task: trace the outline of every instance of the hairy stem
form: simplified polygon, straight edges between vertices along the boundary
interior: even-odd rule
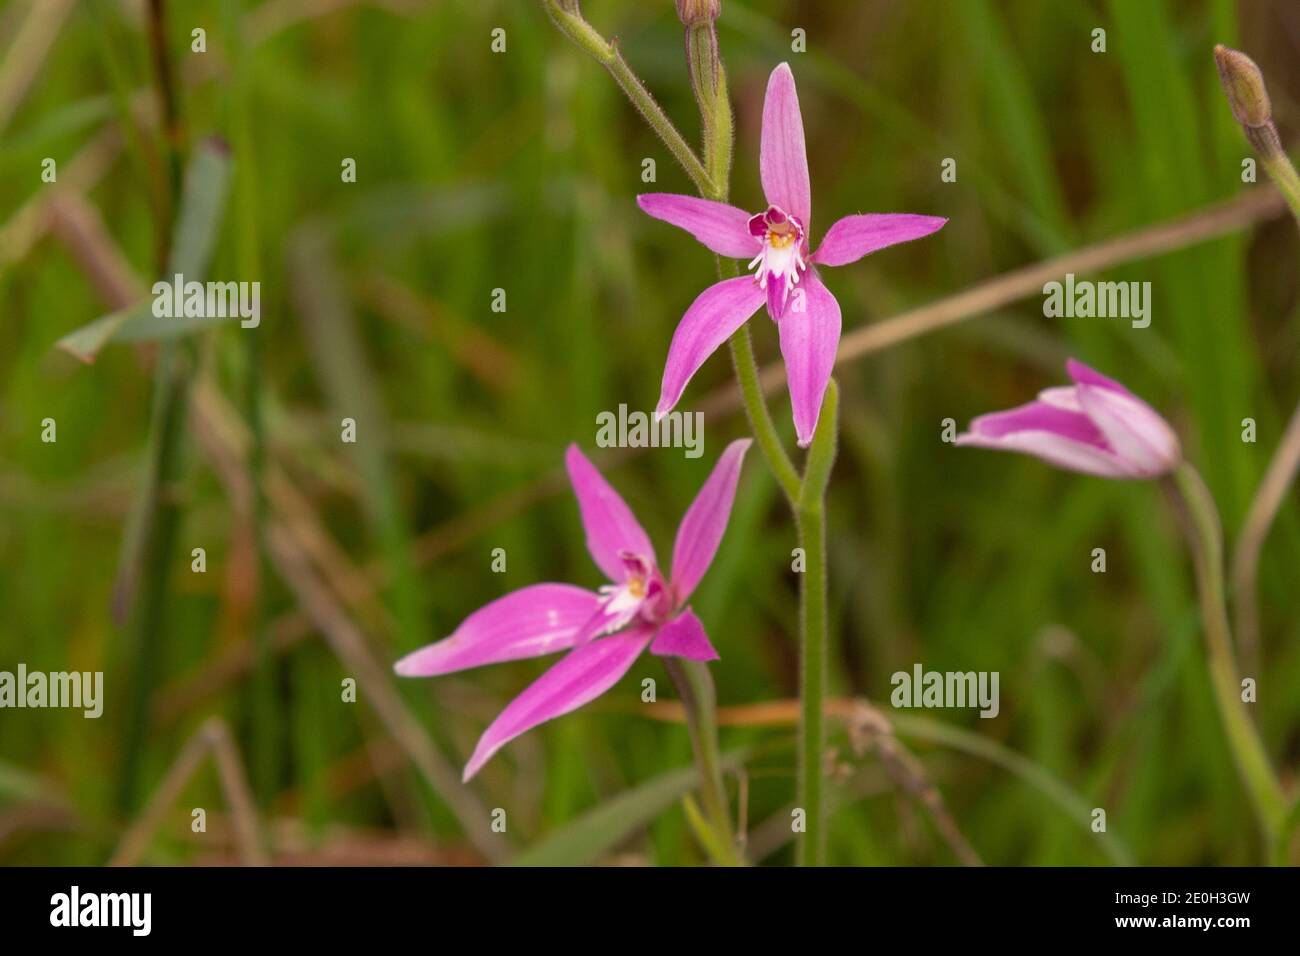
[[[1184,464],[1173,474],[1173,483],[1191,518],[1190,538],[1202,613],[1208,669],[1225,733],[1243,784],[1248,793],[1270,851],[1280,835],[1287,808],[1283,791],[1273,770],[1264,746],[1242,700],[1238,672],[1233,652],[1225,598],[1222,533],[1218,515],[1213,499],[1201,476],[1189,464]]]
[[[838,391],[831,381],[808,461],[808,477],[802,480],[781,441],[766,405],[748,327],[743,325],[729,340],[742,400],[755,438],[770,469],[794,511],[807,564],[800,591],[800,609],[804,712],[799,769],[799,800],[806,812],[807,829],[798,854],[802,864],[820,865],[824,855],[821,755],[824,736],[821,708],[825,687],[827,617],[824,496],[834,458]],[[576,0],[543,0],[543,5],[561,31],[607,69],[690,176],[702,197],[727,202],[733,141],[732,115],[725,73],[718,51],[713,22],[686,27],[687,66],[701,114],[703,162],[688,146],[613,45],[583,19]],[[727,846],[735,846],[726,809],[727,800],[716,771],[716,722],[712,718],[692,720],[692,738],[701,770],[706,810],[714,821],[726,820]],[[718,257],[719,278],[735,277],[740,272],[734,260]],[[708,679],[708,714],[713,713],[712,679]],[[685,700],[690,686],[674,673]],[[671,665],[676,671],[692,662]],[[697,667],[707,677],[706,665]]]
[[[825,736],[823,706],[825,696],[828,617],[825,524],[825,494],[835,456],[839,390],[833,379],[829,384],[811,447],[797,508],[799,546],[804,550],[805,566],[801,579],[800,648],[801,713],[797,765],[797,806],[803,810],[805,829],[797,845],[797,861],[802,866],[819,866],[824,863],[826,843],[822,767]]]
[[[690,177],[702,195],[712,196],[717,188],[703,164],[654,99],[644,84],[622,57],[616,42],[608,41],[587,22],[580,13],[576,0],[543,0],[543,5],[557,27],[574,43],[607,69],[646,121]]]

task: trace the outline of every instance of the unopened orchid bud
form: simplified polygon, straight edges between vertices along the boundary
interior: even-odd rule
[[[1242,52],[1217,44],[1214,53],[1222,85],[1235,118],[1245,127],[1254,128],[1268,124],[1272,118],[1270,101],[1261,71],[1251,58]]]
[[[1072,359],[1066,365],[1074,385],[1047,389],[1033,402],[1013,409],[976,417],[967,432],[957,437],[956,444],[1027,453],[1061,468],[1109,478],[1152,479],[1173,471],[1183,461],[1178,438],[1164,418],[1121,384]]]

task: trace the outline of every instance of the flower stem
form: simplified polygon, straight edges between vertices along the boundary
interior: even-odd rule
[[[557,27],[574,43],[607,69],[649,125],[680,164],[702,194],[711,196],[717,189],[704,166],[638,77],[622,57],[616,42],[608,41],[584,19],[575,0],[543,0],[543,6]]]
[[[149,700],[154,689],[166,620],[171,563],[181,522],[181,507],[174,488],[181,474],[185,424],[191,374],[191,351],[184,343],[168,341],[161,344],[154,372],[154,393],[150,435],[150,477],[139,520],[143,531],[138,554],[127,554],[127,561],[140,560],[142,590],[138,598],[128,712],[118,792],[118,806],[124,813],[133,807],[142,771],[144,746],[148,730]],[[160,233],[156,237],[156,275],[167,273],[176,215],[180,204],[184,142],[176,80],[167,45],[167,7],[164,0],[150,0],[147,6],[148,39],[166,158],[165,215],[159,220]],[[123,606],[124,613],[132,595],[127,591]]]
[[[701,774],[701,793],[708,824],[713,831],[713,839],[707,841],[711,851],[722,865],[739,866],[745,863],[738,850],[730,818],[729,803],[722,775],[716,714],[716,692],[708,665],[704,662],[672,657],[664,657],[665,666],[677,689],[683,704],[695,758]]]
[[[806,563],[800,593],[803,716],[799,765],[799,803],[805,809],[807,826],[799,851],[800,864],[819,865],[824,857],[824,839],[821,761],[824,735],[821,705],[825,692],[827,625],[827,588],[824,497],[834,459],[838,393],[835,381],[830,382],[803,480],[787,454],[765,403],[748,327],[744,325],[729,339],[733,363],[750,427],[769,467],[794,512]],[[720,59],[713,22],[687,26],[686,45],[688,68],[701,115],[703,162],[690,148],[616,49],[582,18],[577,0],[542,0],[546,10],[561,31],[606,68],[690,176],[702,197],[724,202],[728,200],[733,138],[732,116],[725,70]],[[684,701],[695,700],[698,706],[687,704],[693,744],[701,772],[706,811],[717,829],[725,826],[725,845],[734,849],[726,796],[717,767],[718,753],[713,684],[706,665],[665,658]],[[720,279],[740,274],[736,261],[718,257]]]
[[[797,804],[804,812],[805,831],[797,846],[797,860],[800,866],[823,866],[826,842],[822,788],[824,739],[823,701],[825,697],[827,634],[828,630],[825,519],[825,494],[835,456],[838,408],[838,385],[830,380],[810,451],[797,507],[798,538],[805,557],[805,568],[801,580],[800,644],[801,650],[801,714],[797,766]]]
[[[1264,746],[1240,696],[1241,688],[1233,651],[1225,598],[1222,531],[1214,501],[1202,478],[1192,466],[1183,463],[1174,473],[1173,482],[1191,517],[1190,539],[1199,593],[1209,673],[1224,730],[1242,781],[1248,793],[1270,851],[1281,833],[1287,810],[1287,803]]]

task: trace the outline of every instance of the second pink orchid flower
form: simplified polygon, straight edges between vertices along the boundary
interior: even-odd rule
[[[668,576],[659,568],[652,544],[629,507],[575,444],[567,451],[566,464],[593,560],[611,582],[596,592],[568,584],[542,583],[511,592],[470,614],[449,637],[411,653],[396,663],[395,670],[401,676],[436,676],[490,664],[566,651],[566,655],[512,701],[482,735],[464,771],[467,781],[506,743],[536,726],[586,704],[614,686],[647,648],[655,655],[710,661],[718,656],[688,600],[713,559],[728,522],[745,453],[752,441],[744,438],[730,443],[679,525]]]

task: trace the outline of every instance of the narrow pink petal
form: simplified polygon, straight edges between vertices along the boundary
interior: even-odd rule
[[[734,258],[751,258],[761,249],[761,242],[751,234],[748,225],[751,214],[728,204],[685,195],[662,193],[638,195],[637,203],[648,215],[684,229],[703,245],[718,254]]]
[[[999,438],[1019,432],[1033,431],[1053,433],[1072,441],[1091,445],[1103,451],[1110,450],[1102,433],[1081,408],[1063,407],[1065,398],[1054,390],[1046,390],[1052,400],[1041,399],[1008,410],[982,415],[973,420],[969,430],[970,434],[986,438]],[[1072,393],[1077,390],[1072,388],[1065,390]]]
[[[739,439],[728,445],[680,523],[674,545],[671,574],[674,600],[679,605],[686,602],[713,560],[729,519],[745,453],[752,443],[752,439]]]
[[[789,308],[778,324],[781,350],[784,358],[798,445],[806,448],[811,442],[819,416],[823,397],[833,369],[841,330],[841,312],[837,301],[821,282],[815,270],[810,268],[792,294]]]
[[[1100,430],[1066,393],[1075,393],[1075,388],[1045,390],[1039,400],[1009,410],[987,414],[973,420],[967,433],[957,437],[956,445],[981,447],[1029,454],[1062,468],[1105,477],[1133,477],[1124,463],[1117,457]]]
[[[655,563],[653,546],[629,507],[576,445],[570,445],[566,453],[566,466],[579,506],[589,552],[597,565],[610,581],[621,582],[627,577],[627,565],[621,556],[626,551]]]
[[[463,779],[467,782],[506,743],[540,724],[574,710],[606,692],[620,680],[651,641],[654,633],[650,628],[639,628],[595,640],[571,651],[514,699],[483,733],[465,769]]]
[[[674,333],[664,370],[660,397],[656,414],[667,413],[676,405],[687,383],[707,358],[758,309],[766,295],[750,275],[718,282],[700,294],[688,309]]]
[[[1068,358],[1066,365],[1067,373],[1074,382],[1079,385],[1092,385],[1112,390],[1130,396],[1134,394],[1119,382],[1105,376],[1083,363],[1073,358]]]
[[[812,262],[828,266],[839,266],[853,262],[869,254],[889,246],[914,240],[932,234],[944,226],[947,220],[941,217],[909,214],[861,214],[844,217],[833,224],[812,256]]]
[[[568,649],[577,643],[582,628],[599,609],[601,598],[595,593],[572,585],[547,583],[529,586],[498,598],[468,616],[449,637],[408,654],[393,665],[397,674],[404,676],[434,676],[499,662],[548,654]]]
[[[687,608],[679,615],[661,627],[650,648],[651,653],[660,656],[675,656],[698,661],[707,661],[719,659],[719,655],[712,645],[702,624],[691,609]]]
[[[1055,466],[1082,473],[1111,478],[1129,478],[1134,477],[1121,461],[1109,450],[1066,437],[1056,432],[1025,430],[997,436],[972,432],[957,436],[956,445],[969,446],[1025,453],[1041,459]]]
[[[1135,477],[1155,477],[1176,467],[1182,458],[1180,444],[1176,434],[1162,416],[1120,383],[1071,358],[1067,362],[1067,372],[1076,384],[1076,399],[1082,412],[1087,415],[1100,430],[1109,444]]]
[[[787,63],[781,63],[770,75],[764,104],[760,149],[760,177],[768,203],[779,207],[799,220],[805,230],[811,230],[811,210],[810,183],[803,124],[793,75]]]
[[[1174,431],[1158,413],[1144,402],[1126,391],[1117,391],[1106,386],[1081,384],[1077,388],[1080,403],[1085,413],[1100,430],[1115,453],[1126,465],[1132,475],[1139,477],[1156,477],[1174,469],[1181,460],[1180,444]]]

